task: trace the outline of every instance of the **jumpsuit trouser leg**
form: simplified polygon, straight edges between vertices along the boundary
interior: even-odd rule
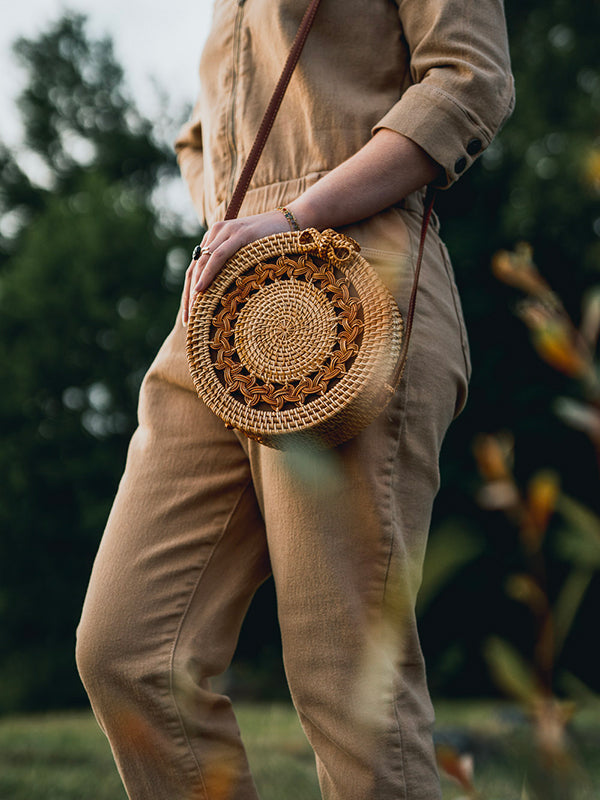
[[[414,614],[433,500],[439,486],[438,455],[446,429],[465,399],[469,368],[463,321],[450,266],[439,239],[429,236],[408,367],[394,399],[376,421],[350,442],[325,453],[275,452],[228,430],[195,396],[185,361],[183,328],[177,323],[144,380],[140,400],[140,424],[131,442],[126,470],[96,559],[78,633],[78,666],[98,720],[109,739],[123,780],[131,800],[257,800],[230,700],[211,690],[210,679],[228,668],[253,593],[272,571],[275,582],[286,672],[294,704],[315,753],[322,794],[326,800],[435,800],[441,796],[431,738],[433,718]],[[398,299],[405,308],[405,290]]]

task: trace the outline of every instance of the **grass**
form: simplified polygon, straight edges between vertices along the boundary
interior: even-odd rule
[[[0,721],[0,800],[126,800],[107,742],[91,715],[86,712],[65,713],[7,718]],[[495,703],[458,703],[444,702],[437,705],[439,736],[445,741],[473,753],[475,761],[475,782],[483,795],[491,800],[517,800],[521,797],[524,757],[529,738],[527,727],[515,708]],[[242,704],[238,709],[238,717],[257,784],[262,800],[320,800],[312,754],[291,707],[279,704],[265,706]],[[596,800],[600,795],[600,721],[594,712],[577,716],[571,732],[587,774],[576,800]],[[460,789],[444,778],[444,800],[455,800],[462,794]]]

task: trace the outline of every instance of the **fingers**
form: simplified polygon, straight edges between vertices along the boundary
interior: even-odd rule
[[[210,252],[202,257],[199,262],[198,280],[193,287],[193,294],[205,291],[229,258],[235,254],[243,244],[243,240],[238,236],[231,236],[218,245],[214,243],[210,245]]]
[[[187,325],[192,308],[197,295],[204,292],[227,261],[243,246],[259,238],[288,229],[286,220],[278,210],[240,219],[216,222],[202,238],[200,257],[196,259],[193,258],[186,272],[182,301],[182,324]]]
[[[190,290],[195,262],[192,260],[185,273],[185,279],[182,297],[181,311],[182,317],[181,321],[184,327],[187,325],[189,318],[189,312]]]
[[[218,272],[229,258],[245,243],[243,239],[243,222],[239,219],[225,222],[221,221],[214,224],[204,237],[202,244],[203,253],[198,264],[197,280],[192,286],[192,293],[204,292]]]
[[[192,289],[196,284],[203,268],[202,261],[205,264],[208,259],[208,253],[203,251],[207,250],[206,243],[208,232],[204,236],[200,245],[195,247],[191,261],[186,271],[182,296],[181,311],[182,316],[181,320],[184,327],[188,324],[190,314],[195,298],[195,294]],[[198,251],[201,251],[198,258]]]
[[[187,294],[185,301],[188,319],[197,294],[204,292],[229,258],[245,243],[241,234],[239,221],[229,223],[223,222],[216,223],[207,233],[202,241],[202,253],[197,261],[190,264],[189,272],[186,276],[186,284]]]
[[[204,291],[229,257],[227,253],[230,248],[220,249],[218,253],[211,250],[203,241],[201,253],[197,259],[193,257],[186,271],[182,299],[182,325],[187,326],[196,296]],[[210,268],[208,272],[205,271],[210,263]],[[236,251],[232,250],[231,255]],[[216,261],[214,256],[216,253]]]

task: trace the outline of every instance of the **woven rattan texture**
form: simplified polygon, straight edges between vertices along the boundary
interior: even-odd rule
[[[192,377],[200,398],[229,425],[266,444],[282,449],[297,441],[315,447],[333,446],[352,437],[378,414],[394,391],[390,381],[400,352],[402,336],[402,320],[397,305],[352,240],[331,230],[321,233],[313,229],[268,236],[242,249],[228,262],[204,295],[197,298],[188,325],[187,353]]]
[[[295,279],[292,274],[303,266],[292,259],[282,258],[279,266],[274,269],[261,269],[241,281],[242,287],[229,295],[228,307],[232,306],[232,297],[242,293],[248,281],[256,288],[263,286],[262,290],[251,295],[242,308],[235,324],[234,344],[239,356],[239,363],[244,364],[248,371],[264,382],[271,381],[285,384],[305,378],[309,374],[320,369],[335,343],[337,324],[335,310],[326,293],[308,282]],[[226,362],[233,369],[238,369],[230,354],[230,334],[221,324],[218,329],[219,352],[218,357],[219,364]],[[278,273],[287,275],[291,280],[280,280],[265,286],[264,282]],[[255,397],[250,393],[248,398],[253,405]],[[232,314],[227,321],[234,321]]]

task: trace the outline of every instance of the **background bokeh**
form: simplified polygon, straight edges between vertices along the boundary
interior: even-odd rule
[[[71,707],[87,703],[74,666],[74,636],[88,575],[124,462],[127,444],[135,423],[136,397],[142,375],[174,320],[187,255],[199,236],[185,202],[169,143],[189,110],[181,88],[157,87],[151,99],[132,84],[108,41],[80,16],[58,14],[16,44],[11,74],[19,76],[18,118],[0,151],[0,712]],[[591,437],[567,425],[554,413],[557,396],[580,397],[581,384],[542,361],[530,345],[528,330],[514,312],[520,293],[497,281],[489,267],[494,253],[524,239],[533,246],[535,261],[577,325],[582,301],[600,281],[600,69],[597,46],[600,17],[598,3],[561,0],[508,0],[506,6],[517,91],[517,109],[496,141],[456,186],[439,197],[437,208],[454,263],[470,335],[474,371],[469,404],[448,435],[442,456],[442,487],[436,504],[420,609],[422,639],[433,693],[465,697],[498,691],[483,651],[491,634],[514,644],[525,657],[533,657],[532,618],[523,604],[506,592],[506,578],[522,564],[517,532],[503,509],[491,510],[477,501],[481,482],[472,443],[480,433],[510,432],[515,480],[523,486],[543,467],[559,475],[562,492],[589,509],[598,509],[598,461]],[[249,615],[226,687],[234,694],[262,698],[285,693],[272,588],[267,584],[259,593]],[[600,586],[595,578],[587,587],[556,666],[557,691],[565,674],[600,690],[600,653],[592,644]],[[567,523],[559,515],[549,523],[545,546],[549,599],[557,596],[571,567],[560,546]],[[186,28],[185,20],[174,13],[170,25]]]

